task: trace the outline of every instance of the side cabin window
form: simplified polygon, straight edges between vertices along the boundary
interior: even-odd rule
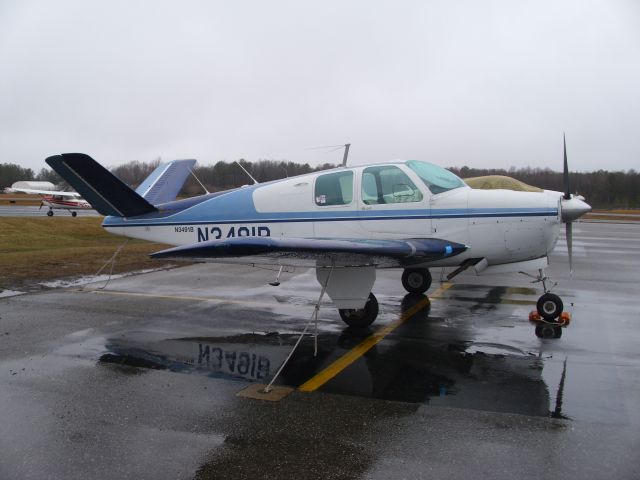
[[[353,199],[353,171],[341,171],[339,172],[331,173],[318,176],[315,183],[315,203],[320,206],[327,206],[346,205],[351,203]]]
[[[362,199],[365,204],[388,204],[399,203],[418,202],[422,200],[423,196],[421,192],[404,172],[399,168],[395,166],[376,166],[364,168],[362,179]]]

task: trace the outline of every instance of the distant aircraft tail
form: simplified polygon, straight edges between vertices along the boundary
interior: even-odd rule
[[[157,205],[175,200],[196,162],[193,158],[188,160],[175,160],[158,166],[136,190],[136,192],[151,204]]]
[[[79,153],[69,153],[49,157],[44,161],[79,193],[102,215],[110,215],[122,217],[132,217],[158,211],[151,203],[133,190],[88,155]]]

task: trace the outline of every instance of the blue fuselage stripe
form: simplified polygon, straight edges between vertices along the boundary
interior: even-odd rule
[[[190,220],[186,218],[182,221],[164,221],[160,218],[154,221],[134,220],[127,221],[116,217],[108,217],[104,223],[105,227],[171,226],[182,225],[248,224],[255,223],[286,223],[309,222],[373,221],[382,220],[449,219],[469,218],[534,217],[557,217],[558,213],[557,209],[542,210],[534,209],[480,209],[469,211],[458,210],[454,211],[435,211],[429,215],[423,212],[413,214],[404,211],[394,215],[389,212],[367,212],[363,214],[356,212],[313,212],[312,216],[303,216],[299,213],[288,213],[262,214],[258,213],[254,216],[242,218],[212,218],[208,220]]]

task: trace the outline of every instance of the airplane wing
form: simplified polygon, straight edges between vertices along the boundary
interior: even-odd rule
[[[13,188],[12,186],[11,191],[14,192],[20,192],[29,194],[48,195],[62,196],[78,198],[82,196],[76,192],[60,191],[53,191],[43,190],[23,188]]]
[[[395,240],[313,238],[237,237],[227,239],[215,240],[171,248],[151,254],[151,257],[156,258],[224,263],[261,264],[307,267],[326,266],[332,265],[344,267],[368,266],[389,267],[397,267],[437,260],[459,254],[467,250],[467,246],[457,243],[439,239],[417,239]]]

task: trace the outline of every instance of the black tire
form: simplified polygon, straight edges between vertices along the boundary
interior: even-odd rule
[[[432,281],[432,277],[428,269],[420,269],[414,268],[412,269],[404,269],[402,276],[402,282],[403,286],[407,292],[417,294],[423,294],[430,288]]]
[[[339,309],[339,314],[341,318],[348,326],[356,328],[365,328],[372,324],[377,317],[379,310],[377,299],[371,292],[363,309]]]
[[[77,212],[73,211],[71,213],[72,217],[76,217],[77,216]]]
[[[54,214],[52,210],[48,210],[50,211],[47,211],[47,216],[52,217]]]
[[[538,299],[537,304],[537,310],[541,317],[548,321],[555,321],[561,314],[563,310],[563,303],[559,296],[551,293],[545,293]]]

